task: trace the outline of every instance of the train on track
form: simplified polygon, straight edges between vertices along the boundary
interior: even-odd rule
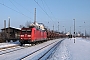
[[[20,36],[20,40],[21,46],[23,44],[27,44],[28,43],[33,44],[34,43],[35,44],[36,43],[45,41],[53,39],[60,38],[61,36],[59,32],[56,32],[52,30],[52,31],[49,30],[45,28],[43,24],[40,24],[35,23],[31,24],[27,29],[27,27],[23,27],[21,30]]]
[[[60,35],[60,32],[56,32],[52,30],[53,31],[46,29],[48,28],[45,28],[44,24],[40,23],[36,23],[36,7],[35,9],[35,14],[34,19],[34,23],[30,24],[30,26],[28,27],[23,27],[21,30],[20,36],[20,40],[21,46],[23,44],[30,43],[31,44],[45,41],[58,38],[66,36],[67,35],[62,35],[64,36]]]

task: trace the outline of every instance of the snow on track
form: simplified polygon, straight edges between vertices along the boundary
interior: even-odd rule
[[[34,54],[25,59],[26,60],[46,60],[51,54],[58,46],[63,40],[59,40],[57,41],[56,41],[52,43],[51,43],[39,51],[38,51]]]
[[[12,47],[3,49],[0,50],[0,55],[6,54],[9,53],[14,52],[18,50],[24,49],[26,47],[14,46],[16,47]]]
[[[13,60],[11,59],[16,60],[18,60],[23,57],[39,49],[55,41],[59,41],[63,39],[55,39],[57,40],[52,40],[42,43],[41,44],[29,47],[28,47],[24,49],[13,52],[3,55],[0,56],[0,59],[3,60]],[[41,53],[40,51],[39,53]],[[37,54],[36,53],[36,55],[37,55]],[[32,56],[32,58],[33,58],[33,57]]]
[[[76,37],[75,42],[74,44],[74,39],[72,38],[70,39],[66,39],[62,42],[61,43],[59,47],[57,49],[55,53],[51,56],[50,56],[48,60],[90,60],[90,43],[89,39],[88,41],[85,39],[81,38],[77,38]]]
[[[8,47],[15,46],[19,45],[19,41],[16,41],[16,42],[4,43],[0,43],[0,49],[2,49]]]

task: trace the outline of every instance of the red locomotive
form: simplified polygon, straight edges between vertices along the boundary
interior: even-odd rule
[[[62,37],[66,37],[66,35],[64,36],[65,35],[58,33],[60,32],[56,32],[52,30],[52,31],[45,29],[44,30],[44,26],[40,25],[42,26],[38,25],[40,26],[34,26],[36,25],[32,26],[31,26],[27,28],[23,28],[21,29],[20,40],[21,46],[23,44],[27,44],[28,43],[33,44],[34,42],[34,44],[38,42],[42,42],[48,40],[54,39]]]
[[[49,40],[53,39],[58,38],[60,37],[60,33],[58,32],[52,31],[45,29],[43,24],[42,23],[40,24],[36,23],[36,7],[35,10],[35,16],[34,23],[31,24],[30,27],[26,28],[22,28],[21,31],[20,38],[20,42],[21,44],[30,43],[35,43],[41,41],[39,42],[44,41],[51,39]]]
[[[22,28],[21,31],[20,38],[20,42],[21,44],[28,43],[35,43],[35,42],[47,40],[47,32],[46,31],[39,28],[34,27],[36,26],[32,26],[28,28]]]

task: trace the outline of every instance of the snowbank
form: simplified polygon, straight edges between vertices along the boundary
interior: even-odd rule
[[[3,48],[13,46],[20,44],[19,41],[15,41],[17,42],[10,42],[4,43],[0,43],[0,48]]]
[[[56,52],[47,60],[90,60],[90,55],[89,57],[90,53],[90,41],[89,40],[87,41],[86,39],[78,38],[75,39],[75,43],[74,44],[74,39],[72,38],[70,39],[65,39],[60,45],[57,49]]]

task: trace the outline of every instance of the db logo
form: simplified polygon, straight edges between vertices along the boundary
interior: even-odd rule
[[[27,34],[25,34],[25,37],[27,37]]]

